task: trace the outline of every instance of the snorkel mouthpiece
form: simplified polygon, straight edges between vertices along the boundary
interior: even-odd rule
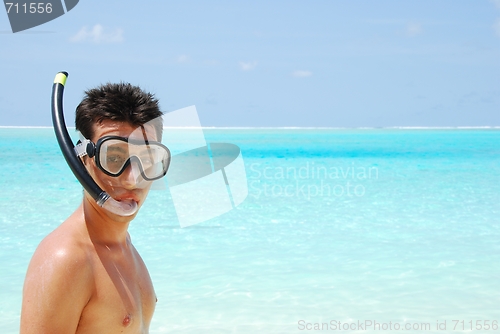
[[[124,216],[129,216],[133,214],[137,211],[138,207],[136,202],[132,200],[121,201],[117,201],[110,197],[110,198],[103,203],[102,207],[111,212],[117,215]]]
[[[78,156],[74,146],[67,130],[64,118],[63,105],[63,99],[64,87],[68,76],[68,72],[60,72],[55,76],[52,92],[51,104],[53,125],[56,137],[64,157],[70,168],[77,179],[96,202],[100,206],[114,214],[122,216],[130,216],[136,213],[138,209],[137,202],[130,200],[122,201],[118,201],[114,199],[107,193],[101,189],[88,173],[83,163]]]

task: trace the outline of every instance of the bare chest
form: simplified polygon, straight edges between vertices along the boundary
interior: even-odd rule
[[[109,256],[97,253],[93,260],[94,276],[95,281],[94,290],[90,299],[83,311],[77,331],[78,334],[93,333],[148,333],[150,323],[156,303],[156,298],[153,286],[147,269],[138,253],[134,251],[124,256]]]

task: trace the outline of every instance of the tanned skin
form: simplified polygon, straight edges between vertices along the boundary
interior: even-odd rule
[[[83,203],[73,214],[42,241],[33,256],[28,269],[24,285],[20,334],[61,334],[76,333],[80,334],[113,333],[148,333],[151,319],[155,308],[156,298],[152,283],[147,269],[139,254],[132,244],[128,229],[129,224],[135,216],[125,217],[115,215],[97,205],[87,192],[84,192]],[[141,207],[149,191],[150,185],[139,188],[130,166],[118,177],[110,177],[97,168],[94,159],[86,158],[84,161],[88,171],[101,188],[117,200],[135,200]],[[127,123],[106,120],[94,126],[93,143],[103,136],[112,135],[128,137],[135,128]],[[145,127],[148,136],[155,138],[154,128]]]

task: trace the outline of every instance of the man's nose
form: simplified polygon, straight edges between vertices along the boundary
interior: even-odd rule
[[[137,186],[140,182],[142,178],[140,170],[139,163],[136,161],[132,160],[120,176],[121,182],[123,187],[127,189],[132,189],[137,187]]]

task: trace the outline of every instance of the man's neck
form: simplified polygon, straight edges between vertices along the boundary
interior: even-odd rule
[[[105,209],[99,206],[92,200],[85,196],[84,197],[82,206],[85,223],[90,237],[93,243],[110,247],[119,246],[127,246],[129,242],[128,227],[134,216],[126,217],[116,215],[109,212]]]

